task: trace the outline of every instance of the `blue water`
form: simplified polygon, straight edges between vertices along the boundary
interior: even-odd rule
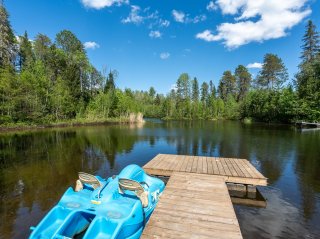
[[[259,189],[267,199],[267,208],[252,208],[244,206],[235,206],[236,212],[244,238],[320,238],[320,131],[306,131],[302,132],[288,126],[257,124],[246,125],[238,122],[221,121],[165,122],[158,120],[151,120],[142,125],[122,125],[96,126],[4,133],[0,134],[0,238],[27,238],[29,234],[29,227],[37,224],[53,205],[55,205],[69,185],[74,185],[78,170],[107,177],[117,173],[128,164],[134,163],[142,166],[159,153],[198,155],[246,158],[269,179],[269,186]]]

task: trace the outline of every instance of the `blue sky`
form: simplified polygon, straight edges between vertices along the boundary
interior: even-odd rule
[[[150,86],[154,86],[159,93],[167,93],[181,73],[186,72],[192,77],[197,77],[200,82],[212,80],[217,85],[224,70],[234,70],[237,65],[242,64],[246,66],[251,65],[259,67],[265,53],[274,53],[280,55],[287,67],[291,79],[295,75],[299,61],[301,40],[307,19],[311,19],[320,29],[320,3],[316,1],[300,0],[190,0],[186,1],[178,0],[135,0],[29,0],[6,0],[5,4],[10,14],[10,20],[16,35],[22,35],[26,29],[30,38],[34,38],[38,33],[43,33],[53,39],[58,32],[64,29],[72,30],[87,47],[88,56],[97,69],[102,71],[103,67],[115,69],[120,73],[116,82],[118,87],[147,90]],[[251,72],[256,75],[260,68],[250,68]]]

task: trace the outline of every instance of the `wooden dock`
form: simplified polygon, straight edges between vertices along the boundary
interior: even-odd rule
[[[224,178],[225,182],[232,183],[244,184],[248,185],[267,186],[267,180],[249,161],[244,159],[226,158],[208,157],[192,156],[178,155],[158,154],[156,157],[146,164],[143,168],[148,174],[162,176],[171,176],[173,172],[180,172],[204,174],[213,175],[217,175]]]
[[[240,229],[226,185],[223,178],[217,176],[191,173],[173,172],[169,180],[162,196],[151,218],[143,232],[142,238],[146,239],[153,238],[187,238],[210,239],[214,238],[225,239],[241,239],[242,237]]]
[[[299,128],[320,128],[320,123],[314,122],[307,122],[301,121],[303,122],[296,122],[296,126]]]
[[[144,230],[141,238],[145,239],[156,238],[188,238],[211,239],[215,238],[224,239],[241,239],[242,237],[238,221],[235,214],[232,203],[226,183],[230,183],[257,186],[255,185],[267,186],[267,179],[245,159],[221,158],[178,155],[171,155],[159,154],[143,167],[148,174],[160,176],[170,176],[169,180],[157,206]]]

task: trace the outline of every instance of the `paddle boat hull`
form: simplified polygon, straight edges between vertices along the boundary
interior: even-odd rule
[[[121,171],[119,175],[105,179],[95,176],[96,186],[87,182],[81,183],[81,188],[75,191],[72,187],[68,188],[56,206],[52,208],[49,212],[33,230],[29,238],[32,239],[68,239],[72,238],[93,239],[107,239],[116,238],[137,239],[141,236],[144,226],[148,221],[154,209],[165,186],[162,180],[147,175],[138,165],[129,165]]]

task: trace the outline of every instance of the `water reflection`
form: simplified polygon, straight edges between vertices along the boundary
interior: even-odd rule
[[[55,129],[30,132],[8,133],[0,135],[0,238],[26,238],[29,233],[29,226],[37,224],[42,217],[58,200],[69,185],[73,185],[78,171],[84,171],[106,177],[116,174],[124,167],[132,162],[142,166],[158,153],[167,153],[247,158],[269,179],[270,187],[261,190],[268,199],[268,207],[264,209],[254,209],[236,205],[236,212],[245,238],[316,238],[320,233],[320,214],[319,210],[320,198],[320,131],[300,132],[285,126],[275,126],[262,124],[246,125],[235,122],[162,122],[156,121],[137,126],[116,125],[112,126],[100,126],[64,129]]]

